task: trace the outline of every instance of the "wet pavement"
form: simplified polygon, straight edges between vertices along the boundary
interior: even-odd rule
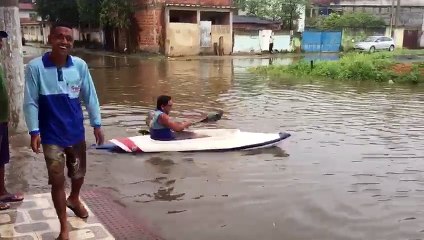
[[[25,200],[21,203],[14,203],[10,209],[0,212],[0,239],[41,240],[55,239],[59,234],[60,227],[51,198],[50,193],[27,195]],[[115,239],[98,219],[88,207],[90,217],[85,220],[83,220],[77,217],[69,210],[68,211],[69,218],[68,219],[69,234],[71,239],[99,239],[110,240]]]
[[[137,216],[155,233],[166,239],[184,240],[207,239],[424,239],[423,211],[424,185],[424,144],[423,129],[424,111],[421,107],[424,97],[424,88],[419,86],[401,86],[369,83],[327,82],[293,79],[270,79],[248,73],[245,67],[269,64],[270,60],[261,58],[203,58],[195,60],[183,59],[136,59],[117,57],[106,57],[83,54],[88,63],[99,94],[106,137],[110,138],[135,135],[144,124],[146,112],[155,106],[155,97],[161,94],[171,94],[175,100],[173,116],[179,118],[196,115],[218,109],[224,109],[224,118],[216,123],[199,125],[208,128],[237,128],[248,131],[267,132],[287,131],[293,135],[279,147],[259,150],[221,153],[116,154],[90,149],[88,172],[84,189],[108,188],[115,201]],[[22,141],[26,136],[13,136],[12,161],[8,169],[7,183],[10,189],[34,193],[49,192],[44,160],[32,154]],[[91,129],[87,129],[88,144],[94,143]],[[273,59],[271,63],[289,61],[291,59]]]

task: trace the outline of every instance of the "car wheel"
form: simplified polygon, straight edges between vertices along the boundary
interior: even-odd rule
[[[372,48],[371,46],[369,52],[372,53],[374,53],[376,49],[375,48],[373,45]]]
[[[394,51],[395,47],[396,46],[392,45],[389,47],[389,51],[392,52]]]

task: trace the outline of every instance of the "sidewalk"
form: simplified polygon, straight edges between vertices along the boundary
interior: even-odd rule
[[[0,239],[54,239],[58,236],[60,227],[51,198],[50,193],[43,193],[45,194],[26,195],[23,203],[18,204],[14,204],[12,208],[4,211],[0,211]],[[70,239],[99,239],[110,240],[115,239],[90,209],[88,209],[90,217],[86,221],[74,216],[72,212],[68,208],[68,221],[70,228]]]
[[[112,197],[108,194],[107,190],[101,189],[97,189],[82,192],[82,197],[83,203],[86,207],[89,213],[89,217],[84,220],[76,217],[71,210],[67,209],[70,240],[97,239],[109,240],[116,239],[155,240],[162,239],[149,231],[147,225],[135,218],[122,206],[113,201]],[[14,203],[11,208],[0,212],[0,239],[50,240],[56,238],[59,234],[60,225],[49,192],[40,194],[26,195],[24,201],[20,203]]]

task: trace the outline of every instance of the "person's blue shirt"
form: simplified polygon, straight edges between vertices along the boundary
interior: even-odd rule
[[[160,124],[158,120],[160,115],[165,113],[159,110],[155,110],[153,114],[153,117],[151,121],[150,130],[150,137],[155,140],[164,141],[176,140],[174,134],[171,129],[161,124]]]
[[[42,144],[50,144],[65,147],[71,146],[84,140],[85,139],[84,120],[80,99],[84,102],[89,114],[91,127],[101,127],[101,119],[99,103],[94,84],[87,65],[85,61],[75,56],[68,56],[67,61],[64,67],[58,68],[49,60],[50,51],[42,56],[31,60],[27,65],[25,71],[25,81],[24,112],[26,123],[30,134],[36,134],[40,133]]]

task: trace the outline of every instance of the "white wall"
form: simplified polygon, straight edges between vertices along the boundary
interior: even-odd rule
[[[273,30],[262,30],[256,34],[247,35],[249,34],[235,34],[234,39],[234,44],[233,53],[259,53],[263,51],[269,51],[269,38]],[[290,51],[291,47],[290,46],[290,35],[276,34],[274,36],[274,44],[273,49],[280,51]]]
[[[235,34],[234,37],[234,45],[233,52],[236,53],[260,53],[261,51],[260,45],[259,34],[253,35],[241,35]]]
[[[298,23],[298,27],[297,31],[299,32],[303,32],[305,27],[306,11],[306,7],[301,5],[299,5],[298,7],[299,13],[300,11],[300,16],[298,20],[297,19]]]
[[[272,33],[272,30],[260,30],[259,33],[260,43],[260,47],[262,51],[268,51],[269,49],[269,45],[270,37]],[[274,39],[275,41],[275,38]]]
[[[274,44],[273,48],[274,50],[283,51],[289,51],[291,50],[290,41],[290,35],[279,35],[275,34],[274,37]]]
[[[43,41],[43,37],[41,33],[41,29],[40,25],[23,25],[25,26],[21,26],[21,28],[23,33],[23,37],[28,41]]]
[[[22,18],[30,18],[30,16],[29,12],[24,11],[20,11],[19,13],[19,17]]]

